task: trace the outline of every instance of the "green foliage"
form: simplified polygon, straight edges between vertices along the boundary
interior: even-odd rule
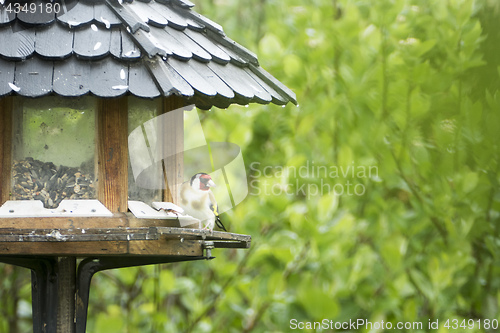
[[[207,114],[204,123],[209,141],[225,139],[242,145],[249,176],[250,197],[228,214],[232,230],[253,235],[253,249],[243,270],[215,305],[208,299],[206,306],[218,309],[211,319],[241,315],[238,331],[289,331],[289,319],[312,321],[326,318],[336,321],[361,318],[394,322],[408,320],[426,323],[430,320],[451,318],[498,319],[499,283],[498,279],[499,157],[498,141],[500,120],[498,70],[500,60],[491,46],[499,43],[498,4],[475,1],[340,1],[289,2],[263,1],[257,10],[250,2],[202,4],[203,13],[224,24],[226,33],[257,52],[263,66],[295,91],[301,104],[299,108],[288,106],[282,111],[272,106],[251,107],[250,112],[242,112],[236,107]],[[238,140],[232,130],[237,123],[252,127],[251,140]],[[348,195],[347,190],[354,192],[356,184],[362,195]],[[217,274],[227,263],[217,261]],[[237,20],[244,13],[255,20]],[[241,290],[248,290],[248,277],[251,281],[251,295]]]
[[[428,320],[444,322],[448,319],[499,320],[500,280],[499,232],[500,206],[500,91],[498,46],[500,42],[500,7],[496,1],[450,0],[392,0],[236,1],[197,1],[197,11],[222,24],[229,36],[257,53],[263,67],[296,92],[301,107],[249,106],[203,113],[202,121],[208,141],[230,141],[241,146],[248,173],[250,195],[242,204],[221,216],[231,231],[253,236],[250,250],[216,250],[214,261],[128,269],[96,274],[92,288],[89,331],[102,332],[289,332],[291,318],[304,321],[364,319],[381,322],[416,321],[424,323],[423,329],[410,332],[426,332]],[[490,332],[477,327],[469,332]]]

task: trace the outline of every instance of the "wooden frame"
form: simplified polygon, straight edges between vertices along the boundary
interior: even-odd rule
[[[0,98],[0,206],[10,198],[11,179],[11,168],[12,162],[11,158],[12,148],[12,116],[13,102],[11,97]]]
[[[96,122],[97,130],[96,150],[97,156],[97,197],[112,213],[121,212],[127,212],[128,190],[128,101],[126,96],[114,99],[99,99],[97,106]]]
[[[165,124],[162,130],[163,156],[172,156],[172,158],[167,158],[163,165],[165,180],[165,189],[163,195],[163,201],[172,202],[178,205],[178,192],[180,184],[183,182],[183,173],[184,127],[183,112],[176,112],[173,116],[174,120],[173,122]],[[159,111],[159,115],[181,108],[185,106],[185,101],[181,98],[176,96],[172,96],[168,98],[162,98]],[[169,185],[169,180],[171,180]]]

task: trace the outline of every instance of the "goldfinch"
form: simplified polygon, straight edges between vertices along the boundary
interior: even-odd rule
[[[184,210],[185,213],[199,220],[205,224],[204,228],[213,231],[215,224],[224,231],[227,231],[220,219],[217,208],[217,204],[213,193],[210,188],[216,186],[211,177],[211,176],[205,173],[197,173],[188,181],[180,185],[180,205]]]

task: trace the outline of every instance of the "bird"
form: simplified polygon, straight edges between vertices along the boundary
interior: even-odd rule
[[[209,174],[201,172],[192,176],[190,180],[181,184],[179,192],[180,204],[186,214],[198,219],[205,224],[204,229],[209,229],[212,233],[216,223],[222,231],[227,231],[222,222],[219,216],[217,204],[215,197],[210,187],[216,187],[216,185]]]

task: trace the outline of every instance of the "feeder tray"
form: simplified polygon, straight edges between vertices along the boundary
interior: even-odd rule
[[[0,255],[30,255],[73,256],[81,258],[91,256],[174,256],[203,257],[204,245],[206,241],[212,242],[215,248],[248,248],[251,240],[250,236],[202,229],[181,228],[169,226],[175,224],[175,220],[160,220],[138,219],[129,214],[117,213],[113,217],[91,218],[80,217],[70,218],[57,217],[43,220],[36,218],[7,218],[2,221],[4,227],[0,229]],[[49,227],[55,223],[66,227],[56,229]],[[38,228],[27,227],[38,222]]]

